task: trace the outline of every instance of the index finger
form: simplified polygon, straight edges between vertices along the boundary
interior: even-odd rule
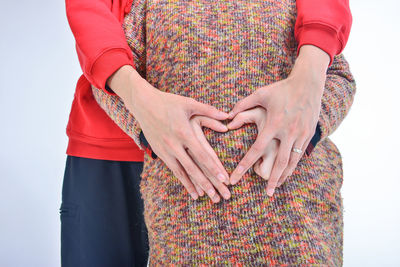
[[[274,131],[269,127],[265,127],[261,133],[259,133],[255,141],[238,165],[232,173],[230,177],[230,184],[236,184],[247,171],[262,155],[269,142],[273,139],[274,135]]]
[[[202,132],[201,126],[197,124],[198,125],[195,125],[193,129],[197,135],[199,141],[207,152],[209,153],[209,155],[213,161],[217,164],[219,169],[222,173],[225,179],[220,181],[224,182],[227,186],[229,183],[229,175],[226,171],[223,165],[208,141],[205,136],[203,130]],[[207,118],[211,120],[213,119],[209,118]]]
[[[222,164],[216,155],[214,151],[206,140],[206,146],[202,140],[198,140],[195,136],[188,144],[189,149],[191,150],[194,155],[194,159],[198,164],[199,167],[203,172],[206,176],[210,177],[210,175],[214,177],[220,181],[227,184],[229,180],[226,172]],[[204,135],[202,131],[200,132]]]

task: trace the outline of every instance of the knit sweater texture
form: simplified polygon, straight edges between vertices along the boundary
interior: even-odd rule
[[[232,196],[229,200],[221,199],[220,203],[213,203],[206,194],[196,200],[192,199],[182,184],[162,160],[145,154],[140,190],[144,201],[144,214],[150,242],[149,266],[343,266],[343,203],[340,190],[343,182],[343,170],[341,154],[329,137],[338,127],[350,110],[356,90],[356,84],[345,57],[341,54],[334,57],[334,61],[328,69],[318,122],[321,127],[321,140],[310,155],[302,157],[293,173],[270,198],[266,193],[267,181],[258,176],[251,167],[237,184],[228,186]],[[296,0],[254,0],[236,1],[182,0],[133,0],[131,12],[126,15],[123,25],[128,43],[132,51],[137,71],[151,84],[159,90],[192,98],[227,112],[231,111],[237,101],[249,95],[259,88],[286,78],[292,69],[296,58],[297,45],[293,32],[296,19]],[[257,138],[256,124],[247,124],[238,129],[222,133],[203,127],[204,134],[228,173],[232,172]],[[92,86],[95,99],[113,121],[140,145],[140,125],[128,111],[119,97]]]

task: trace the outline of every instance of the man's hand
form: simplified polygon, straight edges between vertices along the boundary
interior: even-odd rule
[[[278,152],[269,178],[267,189],[267,195],[272,196],[276,186],[282,182],[293,171],[308,145],[314,133],[319,117],[321,102],[326,76],[326,71],[329,61],[329,56],[322,50],[313,46],[304,45],[301,49],[303,50],[302,56],[299,56],[292,71],[289,76],[285,79],[258,89],[250,95],[237,102],[230,114],[229,118],[231,119],[241,112],[254,107],[259,106],[263,107],[267,112],[263,129],[259,132],[255,142],[238,165],[231,175],[230,180],[231,184],[237,183],[243,175],[265,152],[270,142],[274,139],[280,140]],[[302,150],[302,154],[291,151],[294,147]]]
[[[202,127],[206,127],[219,132],[225,132],[229,129],[222,122],[208,117],[207,116],[195,115],[190,119],[190,123],[191,123],[196,136],[198,140],[201,144],[207,151],[211,157],[210,160],[217,162],[221,162],[215,152],[210,145],[203,132]],[[207,176],[213,183],[217,188],[219,192],[223,195],[225,199],[230,199],[230,192],[227,188],[222,182],[218,180],[211,174],[207,174]],[[204,192],[202,192],[201,188],[195,183],[194,183],[198,192],[201,197]],[[196,165],[200,166],[204,165],[204,162],[199,162],[196,160]],[[192,158],[197,159],[196,158],[189,149],[188,151]],[[230,181],[226,181],[227,184]]]
[[[227,127],[218,120],[224,120],[228,117],[227,113],[218,110],[214,107],[197,101],[191,98],[164,92],[154,87],[144,79],[130,66],[124,66],[120,71],[111,77],[108,82],[115,93],[120,96],[126,107],[138,121],[145,136],[152,149],[182,183],[195,200],[203,189],[214,202],[219,202],[220,198],[213,186],[227,199],[230,197],[229,190],[223,183],[229,184],[229,176],[222,164],[208,143],[203,142],[199,129],[201,124],[217,131],[227,131]],[[194,117],[200,115],[203,117]]]
[[[234,118],[228,125],[229,130],[241,128],[245,124],[252,123],[256,124],[258,132],[263,131],[267,117],[267,111],[262,107],[259,106],[254,108],[240,112]],[[269,180],[274,163],[279,150],[279,140],[274,138],[265,148],[260,158],[256,162],[253,166],[255,172],[265,180]],[[291,175],[294,170],[294,168],[289,169],[287,175],[282,175],[278,183],[278,187],[285,181],[287,177]],[[294,167],[298,165],[296,163]]]

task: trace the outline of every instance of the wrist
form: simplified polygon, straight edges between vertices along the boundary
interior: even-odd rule
[[[129,93],[129,77],[130,73],[134,71],[133,67],[129,65],[123,65],[111,75],[110,76],[106,81],[106,85],[108,85],[123,101]]]
[[[315,87],[316,88],[324,87],[325,82],[327,73],[328,66],[330,61],[330,57],[326,52],[319,48],[313,45],[303,45],[300,50],[299,56],[296,59],[295,63],[291,72],[288,78],[296,77],[305,80],[309,83],[320,85]]]
[[[307,44],[308,45],[302,45],[299,51],[298,57],[296,58],[295,65],[305,65],[311,70],[316,73],[318,73],[323,76],[324,75],[326,75],[330,60],[330,55],[320,48],[316,46]]]
[[[106,82],[109,87],[121,98],[125,105],[131,105],[132,97],[141,85],[144,80],[136,70],[130,65],[124,65],[116,71],[108,78]]]
[[[130,74],[129,77],[130,90],[128,91],[128,95],[126,96],[126,100],[125,104],[131,108],[131,112],[135,115],[137,113],[133,112],[139,110],[144,110],[157,100],[156,99],[155,93],[161,92],[155,88],[135,71]]]

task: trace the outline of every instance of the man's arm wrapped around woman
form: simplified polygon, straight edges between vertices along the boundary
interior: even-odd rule
[[[335,55],[331,66],[327,70],[327,75],[324,89],[321,101],[321,107],[318,124],[320,128],[320,141],[331,135],[339,126],[348,114],[353,103],[356,91],[356,83],[347,61],[343,54]]]
[[[308,147],[306,155],[309,156],[316,145],[334,132],[338,127],[347,115],[352,105],[356,90],[356,84],[348,63],[343,54],[334,56],[334,60],[331,65],[327,70],[327,75],[324,89],[321,101],[321,108],[318,122],[315,134]],[[104,92],[104,91],[92,86],[93,95],[100,106],[115,123],[128,135],[132,138],[138,146],[154,159],[158,157],[152,150],[141,130],[140,124],[128,110],[121,99],[118,95],[111,95]]]

